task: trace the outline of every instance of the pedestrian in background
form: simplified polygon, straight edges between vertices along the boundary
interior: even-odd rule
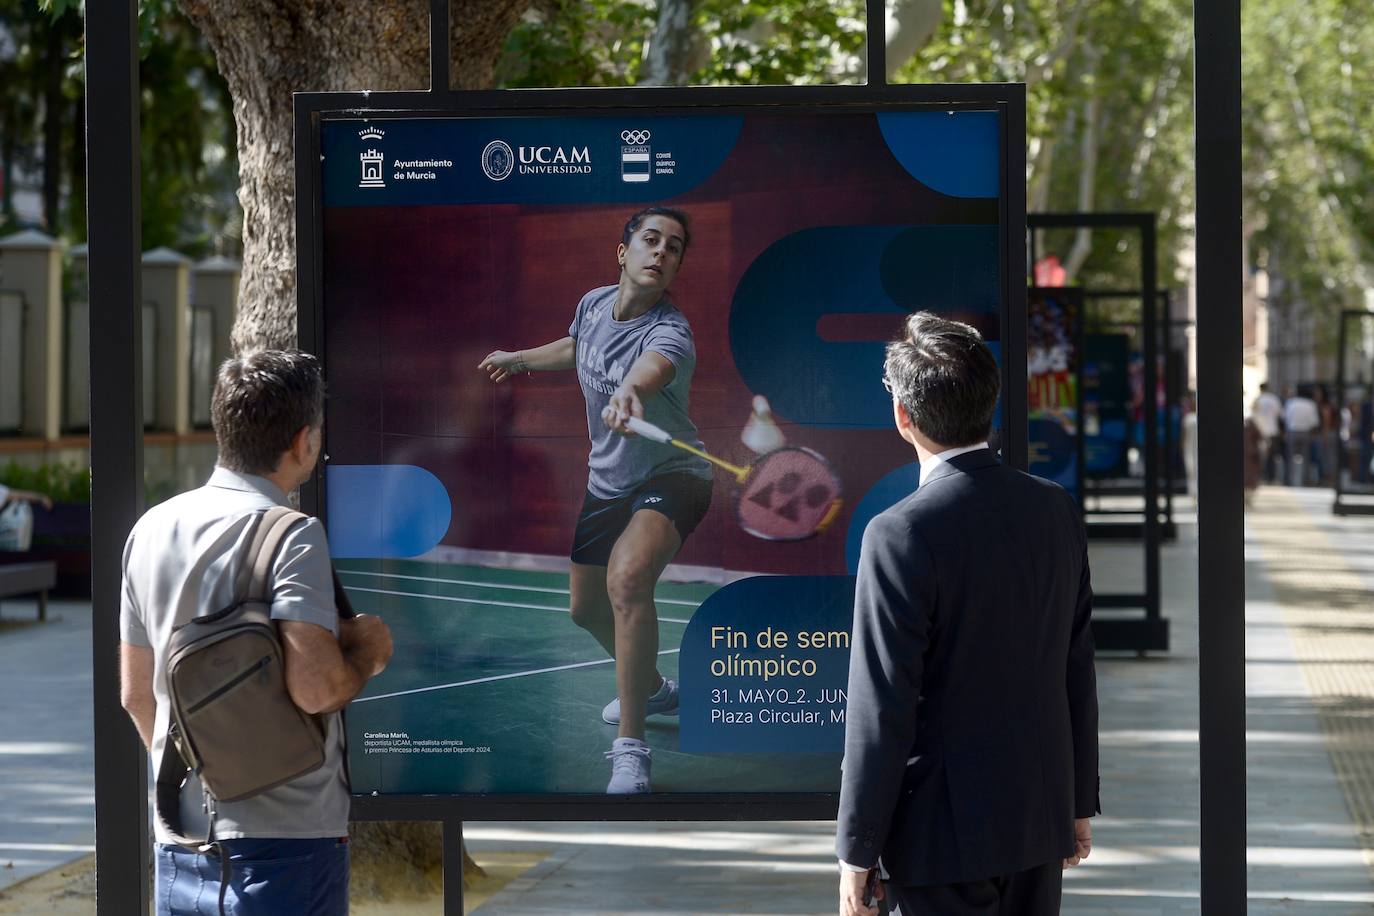
[[[1286,456],[1285,469],[1288,486],[1304,486],[1313,480],[1312,463],[1314,438],[1321,425],[1321,419],[1316,403],[1304,393],[1290,388],[1284,407],[1284,423],[1286,430]]]
[[[1282,427],[1283,403],[1272,391],[1266,381],[1260,385],[1260,392],[1252,405],[1252,414],[1262,437],[1263,471],[1264,481],[1271,483],[1279,482],[1280,478],[1279,466],[1283,458]]]

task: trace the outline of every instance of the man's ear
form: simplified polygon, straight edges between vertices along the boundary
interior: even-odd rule
[[[291,454],[299,463],[304,464],[309,454],[310,446],[311,427],[307,425],[301,428],[293,437],[290,448]]]
[[[914,425],[907,411],[904,406],[895,396],[892,400],[894,422],[899,431],[906,437]]]

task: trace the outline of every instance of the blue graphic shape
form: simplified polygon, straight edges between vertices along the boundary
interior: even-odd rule
[[[1000,307],[998,228],[994,225],[846,226],[810,228],[783,237],[763,251],[743,274],[734,293],[729,322],[730,345],[737,369],[751,391],[766,395],[779,416],[816,427],[887,428],[892,422],[890,399],[880,383],[886,341],[825,341],[818,335],[818,321],[827,314],[854,315],[893,314],[895,330],[902,315],[921,309],[946,313],[998,315]]]
[[[680,749],[686,753],[843,753],[844,716],[849,659],[848,638],[852,624],[854,578],[849,576],[762,576],[735,581],[714,593],[695,611],[683,636],[679,665],[680,687]],[[785,674],[765,677],[752,670],[771,661],[778,664],[814,665],[814,674]],[[786,646],[760,646],[760,633],[787,633]],[[821,648],[801,645],[803,634],[821,634]]]
[[[398,465],[333,465],[327,469],[327,528],[331,555],[337,558],[397,558],[418,556],[438,545],[448,530],[452,516],[452,504],[447,490],[431,472],[418,466]]]
[[[742,116],[705,115],[647,116],[617,114],[609,116],[548,117],[426,118],[325,121],[321,128],[323,206],[392,206],[401,205],[639,203],[666,200],[686,193],[714,174],[733,151],[743,124]]]
[[[1028,467],[1030,474],[1055,482],[1077,496],[1078,450],[1076,435],[1068,430],[1062,422],[1056,418],[1032,416],[1028,422],[1028,438],[1031,445]]]
[[[997,198],[1000,190],[1000,135],[999,114],[989,111],[958,111],[938,112],[923,111],[878,114],[878,123],[890,151],[911,176],[933,190],[952,197],[977,198]]]
[[[870,488],[859,501],[851,518],[846,537],[845,554],[847,568],[851,575],[856,575],[861,551],[863,533],[869,522],[876,516],[916,491],[920,480],[920,463],[915,461],[889,472]]]

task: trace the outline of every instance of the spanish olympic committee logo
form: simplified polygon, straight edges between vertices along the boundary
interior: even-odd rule
[[[512,172],[515,164],[515,156],[510,146],[504,140],[493,140],[486,145],[481,156],[481,163],[483,171],[490,180],[497,181],[505,180]]]
[[[651,137],[650,131],[639,129],[628,129],[621,132],[622,148],[622,178],[624,182],[637,183],[649,181],[652,173],[651,152],[649,144]]]

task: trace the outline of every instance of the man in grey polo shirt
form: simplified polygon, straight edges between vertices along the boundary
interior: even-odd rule
[[[254,513],[288,501],[287,494],[310,478],[320,454],[324,385],[316,358],[298,351],[263,351],[222,364],[212,400],[212,418],[218,445],[218,464],[207,485],[154,507],[136,524],[125,547],[121,623],[121,697],[154,761],[160,759],[170,714],[165,677],[166,649],[174,627],[232,604],[236,574],[245,557]],[[231,878],[225,901],[235,913],[284,913],[335,916],[347,914],[349,797],[340,711],[388,662],[393,648],[388,627],[377,616],[338,617],[325,531],[317,518],[296,525],[286,536],[273,565],[271,617],[279,623],[288,692],[299,709],[323,716],[326,726],[326,762],[320,769],[252,798],[218,805],[215,831],[229,857]],[[159,915],[216,913],[221,881],[219,861],[176,846],[158,824],[155,898]],[[204,820],[190,782],[183,794],[183,822],[191,829]]]

